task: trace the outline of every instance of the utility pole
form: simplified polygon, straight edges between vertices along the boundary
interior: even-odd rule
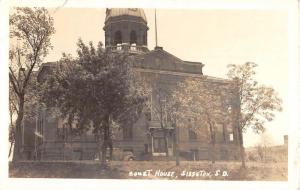
[[[158,44],[157,41],[157,25],[156,12],[156,8],[155,10],[155,46],[156,48]]]

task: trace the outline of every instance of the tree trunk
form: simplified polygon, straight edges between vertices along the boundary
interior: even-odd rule
[[[165,146],[166,156],[168,159],[169,155],[168,150],[168,146],[167,133],[167,129],[164,128],[163,130],[164,132],[164,140],[165,144],[164,142]]]
[[[12,149],[14,142],[12,140],[11,142],[9,150],[9,154],[8,157],[10,157],[12,150]]]
[[[174,147],[173,145],[174,150],[173,152],[175,153],[176,165],[177,166],[181,165],[180,164],[179,153],[179,147],[178,143],[179,139],[179,130],[177,126],[177,120],[175,117],[174,122],[172,122],[173,134],[173,143]]]
[[[14,139],[15,137],[15,143],[13,157],[13,162],[16,162],[22,159],[22,154],[21,150],[22,142],[21,140],[22,136],[22,130],[21,130],[23,118],[24,116],[24,96],[21,95],[19,98],[19,112],[17,117],[15,130],[15,134]]]
[[[10,146],[9,153],[8,157],[10,157],[12,150],[13,145],[15,140],[14,137],[14,129],[15,129],[13,125],[13,110],[12,112],[11,108],[9,109],[10,113],[10,121],[9,136]],[[12,101],[11,99],[8,101]]]
[[[246,168],[245,161],[245,152],[243,144],[243,136],[242,131],[240,127],[238,127],[238,134],[239,142],[239,146],[241,157],[242,164],[242,168]]]
[[[176,162],[176,166],[179,166],[180,164],[179,156],[179,152],[178,137],[178,131],[177,127],[175,127],[175,131],[174,138],[175,144],[174,142],[175,146],[175,150]]]
[[[96,160],[98,158],[101,163],[100,159],[101,161],[101,150],[102,152],[101,138],[100,139],[101,135],[101,132],[97,131],[99,132],[95,133],[95,136],[97,144],[97,154],[95,158]]]
[[[101,160],[102,165],[106,165],[106,155],[107,145],[107,141],[105,138],[102,145],[102,149]]]
[[[112,160],[113,154],[113,145],[111,135],[110,124],[108,124],[109,128],[108,126],[108,140],[109,154],[109,159]]]
[[[215,152],[216,154],[215,145],[215,134],[213,135],[212,144],[212,163],[214,164],[216,159]]]
[[[13,154],[13,162],[16,162],[22,159],[21,146],[22,146],[21,142],[22,144],[21,137],[22,139],[21,128],[21,124],[16,124],[15,133],[15,144]]]
[[[103,137],[102,152],[101,157],[101,161],[102,165],[106,165],[106,154],[108,143],[108,138],[107,133],[108,135],[107,130],[108,132],[107,127],[106,125],[104,128]]]
[[[211,138],[211,146],[212,144],[211,149],[211,154],[212,152],[211,156],[211,160],[214,165],[215,161],[215,131],[214,133],[212,124],[209,123],[210,132]]]
[[[242,167],[243,168],[245,169],[246,168],[245,161],[245,152],[243,144],[243,132],[241,126],[241,100],[242,94],[240,97],[240,94],[237,94],[237,98],[238,102],[236,103],[238,103],[236,108],[237,110],[237,119],[236,117],[237,121],[237,128],[238,144],[240,152],[241,157]],[[240,90],[236,90],[238,91],[236,92],[240,92]],[[239,87],[237,88],[239,89]]]
[[[112,159],[113,149],[112,141],[110,131],[110,124],[109,115],[108,115],[104,118],[105,120],[105,124],[104,128],[103,137],[104,141],[103,139],[102,152],[102,164],[104,165],[108,164],[106,162],[107,159],[106,158],[107,147],[109,147],[110,159]]]

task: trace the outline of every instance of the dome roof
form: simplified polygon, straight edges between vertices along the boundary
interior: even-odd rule
[[[147,20],[143,9],[135,8],[109,8],[111,9],[106,9],[106,17],[105,22],[109,19],[113,17],[116,17],[126,15],[131,16],[138,17],[142,18],[143,21],[147,23]]]

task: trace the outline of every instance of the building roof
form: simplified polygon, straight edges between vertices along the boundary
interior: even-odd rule
[[[44,63],[40,66],[38,71],[37,72],[37,80],[39,81],[43,80],[44,76],[45,73],[49,73],[48,74],[52,72],[53,70],[57,68],[58,65],[57,62],[47,62],[45,63]]]
[[[105,22],[109,19],[115,17],[123,16],[125,15],[130,16],[143,18],[141,19],[147,23],[147,21],[146,16],[143,9],[135,8],[109,8],[111,9],[106,9],[106,15]]]
[[[153,50],[145,53],[140,56],[142,60],[139,64],[135,66],[145,69],[159,70],[164,71],[169,71],[187,73],[203,75],[202,70],[203,64],[199,62],[192,62],[184,61],[164,50],[160,47],[157,47]]]

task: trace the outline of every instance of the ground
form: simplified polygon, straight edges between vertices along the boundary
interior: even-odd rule
[[[103,169],[97,161],[53,162],[55,161],[47,162],[37,162],[27,161],[29,162],[9,163],[9,173],[10,177],[20,177],[24,178],[28,177],[33,178],[101,178],[124,179],[171,179],[194,180],[246,180],[283,181],[287,180],[288,167],[286,162],[248,162],[246,169],[240,169],[241,163],[239,162],[217,162],[214,164],[208,161],[182,161],[178,167],[174,161],[131,161],[125,162],[115,161],[109,162],[108,167],[109,168]]]

